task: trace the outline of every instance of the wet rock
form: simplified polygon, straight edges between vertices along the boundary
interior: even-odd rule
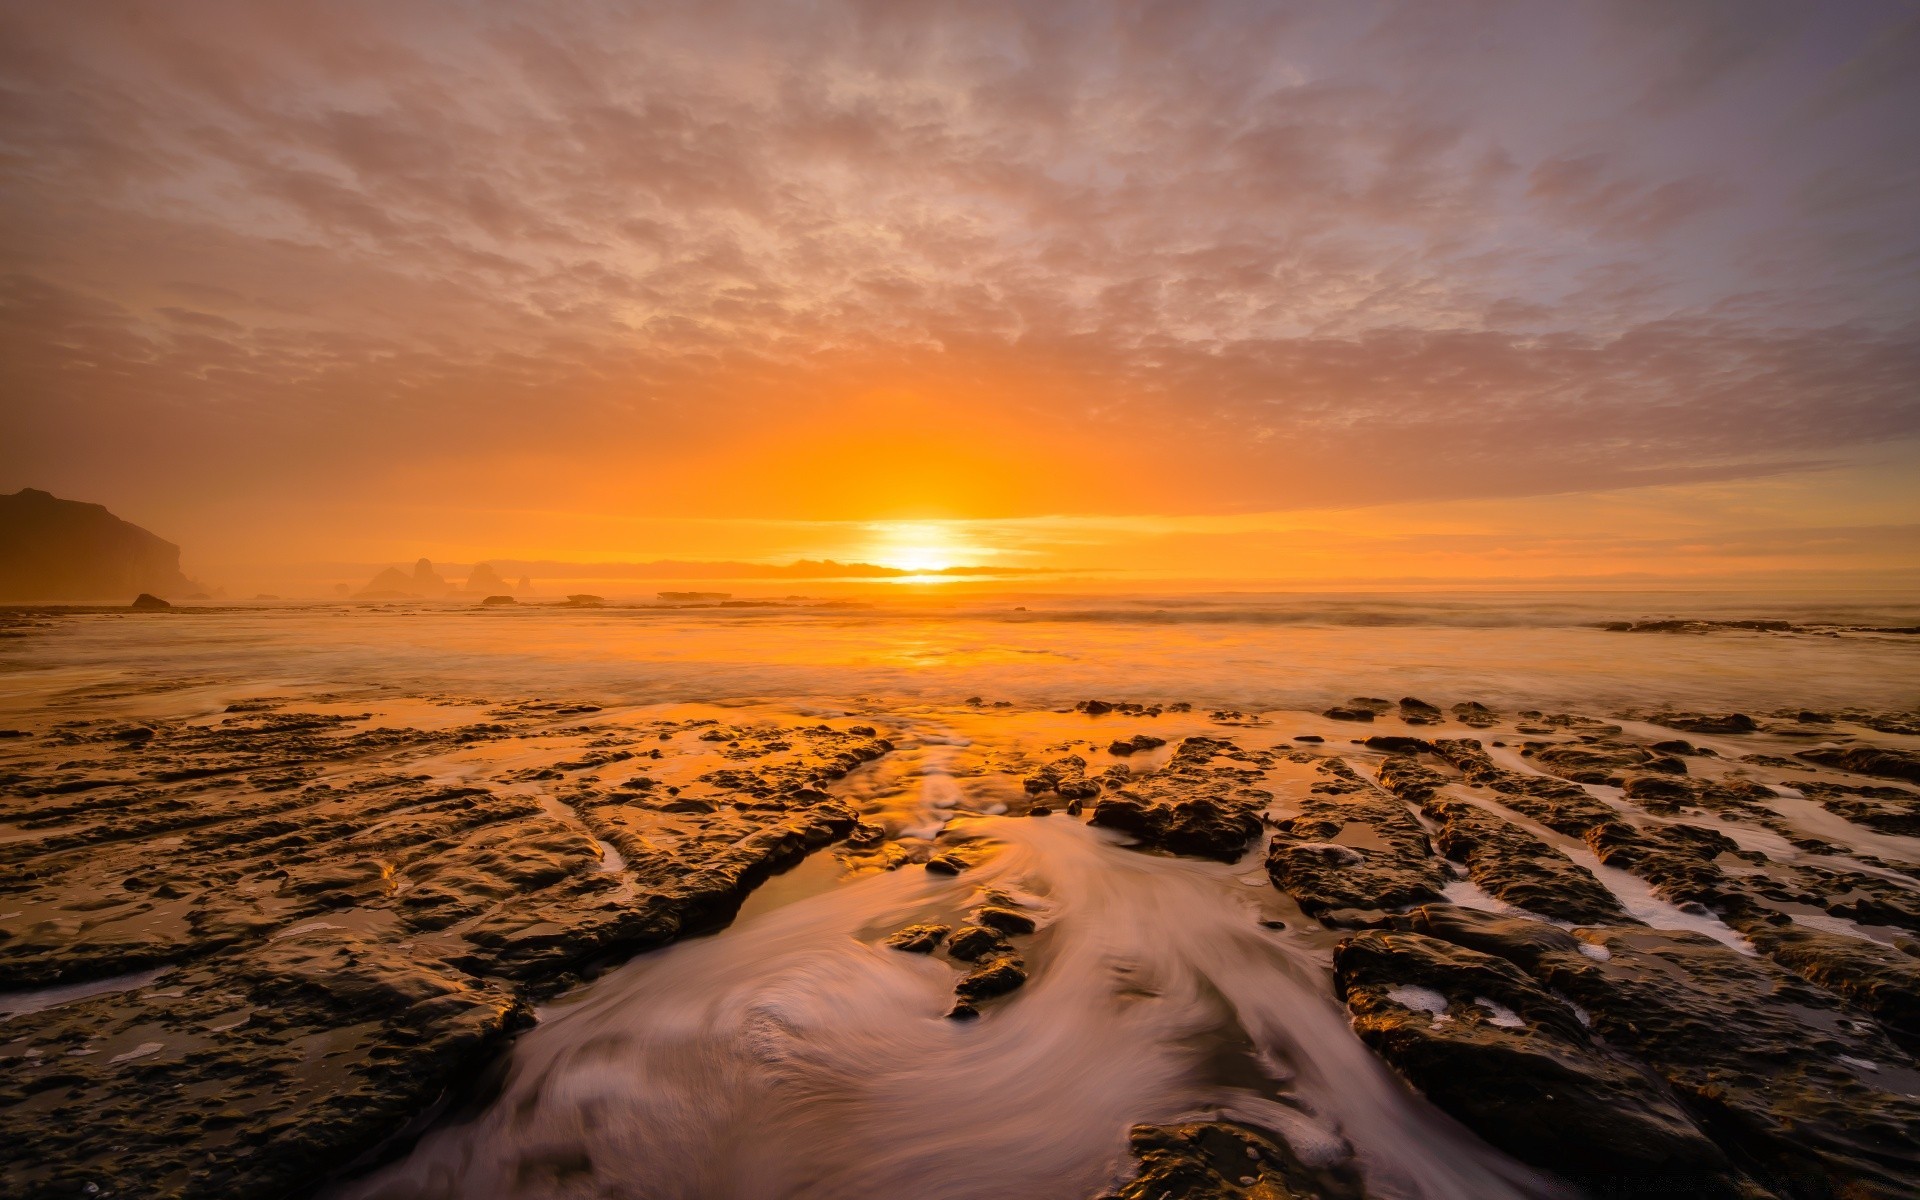
[[[1051,792],[1067,800],[1088,798],[1099,794],[1099,784],[1085,777],[1086,760],[1078,755],[1067,755],[1049,763],[1023,780],[1023,786],[1028,795],[1039,795]]]
[[[916,924],[904,928],[889,936],[883,943],[889,947],[911,953],[928,954],[937,948],[950,932],[950,927],[942,924]]]
[[[1759,1182],[1789,1197],[1902,1197],[1920,1174],[1920,1145],[1910,1135],[1920,1124],[1920,1099],[1898,1081],[1914,1079],[1915,1063],[1875,1023],[1833,995],[1766,959],[1742,955],[1705,936],[1638,928],[1587,931],[1583,940],[1540,922],[1497,918],[1456,908],[1434,906],[1409,915],[1409,929],[1506,959],[1543,986],[1579,1006],[1608,1045],[1655,1070],[1704,1129]]]
[[[989,905],[976,910],[973,915],[976,923],[1010,935],[1030,934],[1036,929],[1036,921],[1030,914],[1013,908]]]
[[[1409,723],[1420,724],[1438,723],[1443,720],[1442,711],[1436,706],[1414,697],[1408,696],[1397,702],[1401,718]]]
[[[1750,733],[1758,730],[1758,724],[1750,717],[1742,713],[1708,714],[1669,711],[1655,714],[1647,718],[1651,722],[1693,733],[1715,735],[1726,735]]]
[[[1110,754],[1125,756],[1153,749],[1166,744],[1166,739],[1155,737],[1145,734],[1138,734],[1127,740],[1116,739],[1109,745],[1108,750]]]
[[[1727,1158],[1659,1081],[1594,1038],[1571,1008],[1506,959],[1414,933],[1368,932],[1341,942],[1334,954],[1335,987],[1352,1012],[1355,1031],[1439,1107],[1515,1158],[1573,1179],[1591,1190],[1617,1195],[1684,1187],[1686,1195],[1737,1197],[1751,1194]]]
[[[1538,747],[1532,756],[1542,767],[1564,778],[1583,783],[1594,783],[1621,786],[1623,773],[1630,770],[1676,775],[1686,775],[1687,768],[1681,759],[1629,743],[1602,741],[1588,744],[1563,744]]]
[[[1808,781],[1799,784],[1803,793],[1824,807],[1849,821],[1883,832],[1910,837],[1920,837],[1920,793],[1894,787],[1845,785],[1818,781]]]
[[[1347,706],[1334,706],[1322,711],[1321,715],[1329,719],[1359,722],[1372,722],[1377,714],[1370,708]]]
[[[1431,744],[1424,739],[1397,735],[1375,735],[1366,739],[1364,744],[1367,748],[1384,751],[1393,754],[1412,754],[1431,749]]]
[[[486,720],[418,728],[372,723],[368,714],[246,703],[210,722],[144,721],[151,737],[119,738],[127,723],[76,724],[7,751],[15,782],[0,791],[0,821],[37,835],[0,844],[0,894],[6,910],[36,914],[0,935],[0,970],[14,987],[75,983],[174,965],[163,989],[137,987],[14,1018],[0,1026],[0,1145],[0,1195],[72,1195],[88,1180],[111,1194],[265,1197],[298,1193],[403,1127],[463,1076],[489,1060],[532,1003],[598,966],[726,922],[761,879],[854,830],[857,819],[823,785],[885,751],[880,740],[813,723],[741,731],[721,753],[752,755],[757,779],[694,781],[656,737],[692,723],[564,725],[595,706],[543,700],[489,710]],[[413,763],[455,755],[491,760],[490,742],[511,744],[503,760],[536,763],[497,775],[549,779],[542,796],[436,783]],[[643,752],[663,786],[618,789],[600,773]],[[766,788],[775,804],[756,810],[733,784]],[[77,1057],[45,1050],[93,1041],[100,1052]],[[679,800],[701,811],[662,811]]]
[[[981,1001],[1006,994],[1024,985],[1028,977],[1024,964],[1016,955],[1000,954],[981,962],[955,984],[955,994],[959,1004],[976,1005]]]
[[[1819,748],[1797,752],[1796,757],[1825,766],[1855,773],[1920,782],[1920,752],[1898,748],[1850,747],[1846,748]]]
[[[1228,861],[1236,860],[1262,829],[1259,814],[1269,794],[1245,787],[1234,772],[1218,773],[1212,764],[1215,757],[1237,753],[1231,742],[1204,737],[1189,737],[1181,743],[1167,767],[1137,786],[1103,796],[1093,813],[1092,823],[1126,832],[1141,842],[1160,849]]]
[[[1469,701],[1454,704],[1450,710],[1457,721],[1468,726],[1478,728],[1488,728],[1498,723],[1499,717],[1495,711],[1479,702]]]
[[[479,603],[483,606],[491,606],[496,607],[517,605],[518,601],[512,595],[490,595],[483,598]]]
[[[1630,920],[1613,894],[1584,868],[1522,828],[1473,803],[1445,794],[1448,779],[1407,758],[1390,758],[1380,768],[1380,781],[1396,794],[1415,803],[1440,827],[1434,837],[1443,855],[1466,866],[1474,882],[1504,902],[1548,918],[1581,924],[1624,923]]]
[[[930,874],[957,875],[970,868],[971,864],[956,854],[950,852],[937,855],[927,861],[926,869]]]
[[[1277,822],[1266,865],[1270,878],[1311,915],[1324,919],[1339,910],[1380,911],[1399,909],[1440,899],[1446,878],[1425,833],[1399,800],[1368,784],[1343,761],[1334,758],[1318,768],[1328,778],[1315,784],[1299,815]]]
[[[961,926],[947,942],[947,953],[952,957],[962,961],[973,962],[994,954],[1011,953],[1012,947],[1000,930],[982,925]]]
[[[168,601],[148,593],[140,593],[131,603],[128,607],[138,610],[160,610],[169,609],[174,606]]]
[[[1842,997],[1872,1016],[1911,1052],[1920,1052],[1920,957],[1866,940],[1795,925],[1779,926],[1758,922],[1743,927],[1745,933],[1769,958],[1824,989]]]
[[[1317,744],[1324,743],[1325,739],[1323,736],[1315,734],[1295,735],[1292,740],[1297,742]]]
[[[1305,1165],[1285,1142],[1237,1124],[1217,1121],[1160,1126],[1136,1125],[1129,1131],[1129,1150],[1139,1165],[1137,1176],[1105,1200],[1363,1200],[1364,1191],[1349,1162],[1316,1168]]]

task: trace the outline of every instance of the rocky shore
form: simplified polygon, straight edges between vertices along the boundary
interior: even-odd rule
[[[970,872],[998,851],[960,828],[912,829],[892,797],[929,777],[926,714],[702,706],[601,707],[592,701],[398,694],[306,693],[210,705],[93,695],[0,737],[0,1057],[0,1190],[10,1196],[304,1196],[348,1166],[395,1153],[446,1104],[458,1102],[539,1005],[632,955],[725,925],[757,884],[826,846],[844,872]],[[936,775],[964,779],[968,807],[1036,819],[1089,821],[1149,853],[1263,864],[1272,893],[1323,959],[1326,992],[1345,1005],[1357,1036],[1430,1103],[1506,1154],[1594,1196],[1901,1197],[1920,1189],[1920,806],[1910,714],[1501,711],[1472,699],[1343,700],[1319,712],[1191,712],[1184,705],[1101,699],[1038,714],[976,700],[942,717],[967,730]],[[1122,1197],[1356,1197],[1368,1194],[1354,1161],[1304,1161],[1275,1133],[1225,1118],[1136,1127]],[[954,1021],[990,1021],[1027,986],[1047,932],[1021,897],[989,890],[955,920],[875,930],[876,943],[951,971]]]

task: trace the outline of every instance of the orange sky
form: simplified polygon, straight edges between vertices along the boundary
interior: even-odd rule
[[[240,588],[413,559],[845,561],[1011,566],[1091,581],[1886,577],[1920,568],[1920,226],[1911,201],[1920,146],[1920,23],[1903,4],[1610,5],[930,4],[268,5],[180,2],[0,7],[0,484],[99,502],[185,546],[188,568]]]

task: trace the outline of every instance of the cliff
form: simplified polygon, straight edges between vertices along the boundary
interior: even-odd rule
[[[125,604],[137,593],[179,597],[201,589],[180,573],[180,547],[113,515],[104,506],[56,498],[47,492],[29,488],[0,497],[0,602],[106,602]]]

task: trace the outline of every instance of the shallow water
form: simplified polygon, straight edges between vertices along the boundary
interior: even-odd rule
[[[865,878],[744,921],[726,933],[652,954],[601,980],[519,1040],[503,1092],[477,1119],[434,1132],[409,1159],[342,1193],[354,1198],[617,1196],[782,1198],[911,1195],[956,1199],[1092,1195],[1122,1172],[1128,1124],[1225,1114],[1276,1133],[1309,1162],[1333,1162],[1354,1151],[1377,1196],[1460,1200],[1553,1195],[1553,1190],[1414,1099],[1352,1035],[1309,947],[1257,924],[1256,892],[1267,887],[1260,871],[1137,853],[1078,821],[961,818],[971,832],[1005,843],[997,858],[955,879],[913,868]],[[1019,895],[1043,924],[1027,956],[1034,980],[972,1022],[947,1019],[956,970],[939,959],[887,949],[877,939],[915,920],[954,921],[988,887]]]
[[[1703,636],[1609,633],[1597,623],[1671,612],[1883,625],[1920,623],[1920,606],[1654,595],[1328,599],[1324,597],[891,599],[857,609],[818,606],[751,609],[634,607],[478,609],[467,605],[296,605],[153,614],[101,613],[60,617],[5,650],[6,700],[16,703],[158,683],[208,712],[279,683],[370,687],[424,681],[444,690],[585,695],[632,703],[749,698],[948,702],[974,694],[1031,708],[1114,694],[1252,709],[1315,708],[1356,694],[1478,700],[1495,705],[1909,706],[1920,700],[1920,637],[1888,634],[1782,634],[1726,632]]]

